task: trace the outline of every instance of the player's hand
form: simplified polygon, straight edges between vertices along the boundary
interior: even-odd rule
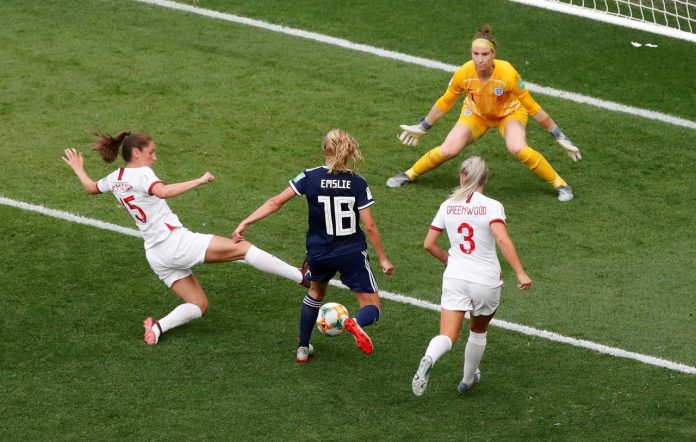
[[[518,274],[517,273],[518,283],[517,287],[522,290],[527,290],[531,287],[532,283],[532,280],[526,273],[522,272]]]
[[[231,236],[232,240],[236,243],[246,241],[244,237],[244,231],[246,227],[245,225],[240,224],[234,231]]]
[[[398,136],[398,138],[402,144],[410,146],[417,146],[420,138],[424,136],[432,126],[428,124],[424,116],[418,124],[412,125],[399,125],[403,132]]]
[[[81,152],[80,152],[73,148],[65,148],[64,151],[64,155],[62,158],[64,162],[74,170],[78,170],[83,168],[84,161]]]
[[[387,275],[391,275],[393,272],[394,266],[388,258],[384,257],[379,259],[381,268],[382,268],[383,273]]]
[[[571,159],[576,162],[582,158],[581,153],[578,147],[562,132],[558,126],[554,126],[549,132],[556,140],[566,151],[566,152]]]
[[[205,172],[199,179],[199,180],[201,184],[205,184],[209,182],[211,182],[216,178],[209,172]]]
[[[576,162],[582,158],[581,153],[579,149],[565,134],[561,134],[556,140],[566,151],[566,152],[571,159]]]

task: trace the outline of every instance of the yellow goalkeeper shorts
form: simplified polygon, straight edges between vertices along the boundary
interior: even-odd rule
[[[504,138],[504,128],[507,122],[511,120],[519,121],[526,127],[528,119],[528,114],[525,108],[521,106],[517,109],[503,118],[497,119],[487,119],[475,114],[470,107],[465,105],[460,115],[458,122],[467,126],[471,130],[474,140],[476,140],[482,136],[488,129],[497,127],[502,137]]]

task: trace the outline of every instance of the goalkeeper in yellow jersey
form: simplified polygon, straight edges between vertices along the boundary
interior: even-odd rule
[[[529,114],[557,140],[574,162],[581,159],[581,151],[560,129],[551,118],[531,96],[516,70],[509,62],[495,59],[496,43],[489,26],[484,26],[475,34],[471,47],[472,60],[461,66],[454,74],[445,93],[440,97],[427,115],[414,125],[401,125],[402,132],[398,139],[405,145],[416,146],[420,138],[449,111],[461,95],[466,96],[459,119],[446,138],[443,144],[432,149],[415,162],[411,168],[387,180],[387,187],[398,187],[413,181],[419,176],[434,169],[460,153],[470,144],[479,138],[490,128],[497,128],[505,141],[508,151],[538,176],[556,189],[560,201],[565,202],[573,199],[572,189],[564,179],[559,176],[543,155],[526,144],[526,125]]]

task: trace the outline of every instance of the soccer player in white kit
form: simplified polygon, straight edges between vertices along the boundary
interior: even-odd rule
[[[82,154],[73,148],[65,149],[63,160],[73,169],[87,193],[96,194],[111,192],[133,218],[143,237],[147,260],[155,273],[184,302],[159,321],[149,317],[144,320],[144,340],[149,345],[156,345],[162,333],[201,317],[208,309],[208,299],[201,285],[191,271],[192,266],[202,263],[214,263],[244,260],[254,268],[292,280],[304,286],[309,286],[301,270],[261,250],[245,241],[236,242],[229,238],[192,232],[185,228],[169,207],[165,200],[182,194],[194,188],[214,180],[214,176],[209,172],[194,180],[166,185],[159,179],[151,168],[156,160],[156,145],[147,133],[122,131],[114,137],[107,134],[95,134],[93,149],[99,153],[105,162],[112,163],[118,157],[119,147],[126,165],[96,182],[91,179],[85,171]]]
[[[502,287],[501,270],[496,251],[496,243],[518,278],[518,289],[527,290],[533,282],[525,272],[506,229],[504,208],[501,203],[481,194],[489,176],[487,166],[480,157],[472,156],[464,161],[460,168],[460,185],[440,207],[424,241],[424,248],[434,257],[446,265],[442,283],[440,334],[431,340],[412,380],[412,391],[417,396],[421,396],[426,389],[432,368],[436,361],[452,348],[458,337],[466,312],[471,312],[470,331],[464,354],[463,378],[458,385],[458,391],[463,394],[472,388],[480,379],[479,364],[483,356],[486,345],[487,328],[499,305]],[[436,242],[445,229],[449,239],[450,247],[448,253]]]

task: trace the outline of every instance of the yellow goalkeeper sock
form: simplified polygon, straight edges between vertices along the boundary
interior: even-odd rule
[[[405,173],[412,182],[415,178],[436,168],[448,160],[442,155],[439,145],[429,151],[416,161],[410,169],[405,172]]]
[[[567,184],[558,174],[543,156],[537,151],[528,146],[527,146],[515,156],[520,161],[535,174],[542,179],[556,188],[567,185]]]

